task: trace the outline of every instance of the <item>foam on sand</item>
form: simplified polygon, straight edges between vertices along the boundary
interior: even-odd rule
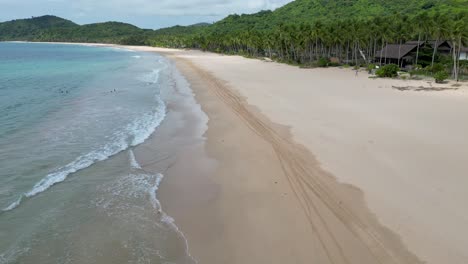
[[[94,202],[98,209],[114,219],[118,219],[123,223],[114,223],[117,225],[121,224],[125,225],[129,222],[141,229],[140,231],[149,232],[155,232],[152,228],[156,227],[171,231],[182,243],[186,262],[182,263],[198,263],[191,255],[190,256],[188,242],[185,236],[179,229],[175,223],[175,220],[164,212],[161,204],[157,197],[158,191],[161,183],[165,176],[160,173],[150,173],[143,169],[136,159],[133,151],[129,149],[129,162],[132,168],[129,174],[121,176],[116,180],[101,187],[99,192],[102,196]],[[165,259],[164,252],[159,251],[157,255],[162,259]],[[144,242],[138,242],[140,247],[145,247]],[[141,224],[137,223],[142,220]]]

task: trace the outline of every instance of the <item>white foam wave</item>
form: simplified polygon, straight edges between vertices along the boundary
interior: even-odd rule
[[[16,261],[18,257],[26,253],[31,249],[29,248],[19,248],[15,246],[11,246],[13,247],[1,254],[0,255],[0,264],[14,263],[18,263]]]
[[[161,173],[156,174],[156,179],[154,184],[149,190],[149,194],[151,203],[153,208],[157,210],[160,216],[160,221],[163,223],[175,232],[176,232],[179,237],[184,241],[185,251],[186,255],[195,263],[198,263],[194,257],[190,253],[188,242],[187,238],[185,236],[175,223],[175,220],[170,216],[165,213],[162,209],[161,203],[157,198],[157,192],[162,181],[164,177]]]
[[[141,77],[141,80],[147,83],[152,84],[156,84],[159,80],[160,73],[162,69],[160,68],[152,70],[152,72],[146,74]]]
[[[136,217],[141,217],[139,210],[145,210],[141,203],[142,197],[148,197],[152,208],[157,212],[157,219],[168,228],[175,232],[180,239],[184,242],[184,248],[186,256],[194,263],[198,263],[196,259],[190,254],[188,240],[175,223],[175,220],[164,212],[161,204],[157,197],[157,192],[165,175],[159,173],[153,174],[146,172],[136,160],[133,150],[129,150],[129,160],[131,165],[134,170],[131,174],[122,177],[115,182],[100,191],[108,198],[103,198],[96,201],[96,205],[100,208],[104,209],[109,216],[117,216],[121,219],[125,219],[125,214],[132,215],[132,222],[134,222]],[[138,210],[136,215],[131,213],[132,210]],[[162,256],[158,254],[162,259]]]
[[[136,160],[133,150],[130,150],[129,153],[129,158],[131,167],[135,169],[142,169],[138,162]]]
[[[132,52],[132,53],[136,52],[135,50],[127,49],[128,48],[116,47],[109,47],[109,48],[114,50],[117,51],[128,52]]]
[[[127,148],[136,146],[144,142],[154,131],[161,123],[164,119],[166,114],[166,108],[164,103],[158,95],[156,98],[157,103],[157,107],[153,112],[142,115],[142,117],[129,124],[123,131],[116,133],[112,136],[113,140],[99,149],[79,157],[77,159],[70,163],[49,174],[34,185],[34,187],[29,191],[25,193],[17,200],[2,210],[3,211],[9,211],[14,209],[20,205],[24,197],[30,198],[45,191],[56,184],[64,181],[69,175],[89,167],[97,162],[105,160],[127,149]]]
[[[142,57],[138,55],[134,55],[136,56],[132,56],[132,58],[139,59]]]
[[[19,206],[19,205],[21,202],[23,198],[23,196],[20,196],[17,200],[12,203],[7,207],[2,210],[4,211],[8,211],[12,210],[18,206]]]
[[[156,177],[151,187],[146,189],[148,192],[150,199],[151,204],[153,208],[157,211],[160,216],[160,221],[174,231],[184,242],[185,248],[185,252],[190,259],[195,263],[197,263],[196,259],[190,254],[187,238],[185,236],[175,223],[175,221],[172,217],[168,215],[162,210],[162,206],[160,202],[157,198],[157,192],[162,181],[165,175],[159,173],[155,175],[149,175],[145,173],[143,174],[135,175],[131,175],[131,183],[139,182],[138,186],[147,186],[148,180],[149,179]],[[134,153],[131,149],[129,152],[129,158],[133,168],[137,169],[142,170],[141,166],[135,159]],[[128,182],[123,185],[129,187]],[[142,182],[147,184],[141,184]]]
[[[133,147],[143,143],[147,139],[149,138],[154,131],[162,122],[165,118],[166,114],[166,106],[159,95],[156,99],[158,104],[158,107],[154,113],[148,114],[150,113],[144,115],[143,118],[137,120],[128,126],[127,130],[131,131],[134,136],[131,146]]]
[[[52,173],[48,175],[36,184],[33,189],[26,193],[25,194],[26,197],[32,197],[46,190],[55,184],[61,182],[65,180],[67,176],[80,170],[87,168],[98,161],[102,161],[119,152],[126,149],[128,145],[122,137],[118,140],[106,145],[102,148],[98,150],[89,153],[85,155],[81,156],[74,161],[61,168],[59,171]]]
[[[158,199],[157,198],[157,192],[159,188],[161,182],[163,178],[163,175],[161,174],[157,174],[156,182],[150,190],[150,200],[153,207],[161,213],[162,211],[162,207]]]
[[[158,174],[158,176],[155,184],[152,188],[150,192],[150,197],[153,207],[158,211],[161,216],[160,221],[176,232],[179,237],[184,241],[185,251],[186,255],[195,263],[199,263],[197,261],[190,253],[188,242],[187,238],[185,236],[175,223],[175,220],[164,212],[160,203],[158,199],[157,198],[157,191],[163,178],[163,174]]]

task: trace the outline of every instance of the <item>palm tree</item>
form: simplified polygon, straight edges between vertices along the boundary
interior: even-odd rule
[[[319,42],[321,42],[321,38],[323,34],[323,28],[324,26],[322,22],[320,21],[316,21],[313,26],[313,34],[315,37],[315,43],[316,41],[315,50],[316,60],[318,61],[320,57],[319,54],[318,50],[319,48]]]
[[[467,42],[468,36],[468,24],[463,16],[458,15],[454,20],[446,23],[450,26],[450,38],[452,45],[453,67],[452,77],[458,82],[459,80],[459,69],[460,53],[462,45]]]
[[[431,68],[434,66],[435,56],[437,52],[439,41],[443,38],[447,36],[448,30],[447,24],[449,20],[447,16],[436,13],[433,17],[431,27],[432,31],[431,33],[435,40],[434,45],[433,55],[432,57]]]
[[[427,21],[429,21],[429,18],[426,12],[424,12],[414,17],[411,22],[411,25],[413,25],[413,31],[415,31],[418,35],[417,49],[416,54],[415,65],[418,65],[420,47],[421,39],[422,35],[427,33],[428,31],[428,25]]]

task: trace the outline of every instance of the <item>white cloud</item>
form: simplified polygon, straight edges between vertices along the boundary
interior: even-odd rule
[[[238,0],[234,1],[220,0],[187,0],[183,1],[165,0],[76,0],[72,1],[60,0],[48,0],[56,3],[61,2],[70,6],[75,9],[85,10],[89,12],[97,10],[105,10],[115,12],[128,14],[163,15],[168,16],[175,15],[179,16],[186,15],[210,16],[214,15],[216,16],[225,15],[233,13],[249,13],[267,9],[274,9],[292,0]],[[41,0],[35,0],[36,3]]]

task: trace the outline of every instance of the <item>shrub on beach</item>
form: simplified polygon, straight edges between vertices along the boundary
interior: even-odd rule
[[[438,73],[446,70],[444,69],[446,68],[443,64],[439,63],[435,63],[431,68],[431,66],[427,66],[426,69],[429,72],[433,74]]]
[[[323,57],[319,59],[317,64],[319,68],[320,67],[328,67],[330,62],[331,61],[327,58]]]
[[[389,64],[382,67],[376,71],[376,75],[379,77],[387,77],[392,78],[397,76],[398,74],[399,68],[397,65],[393,64]]]
[[[374,64],[368,64],[367,66],[367,70],[370,75],[372,72],[376,67],[376,65]]]
[[[445,71],[440,71],[436,73],[435,72],[434,76],[436,83],[442,83],[447,79],[449,78],[449,74]]]
[[[336,67],[341,66],[341,64],[337,62],[332,62],[334,61],[330,62],[328,66],[332,67]]]

